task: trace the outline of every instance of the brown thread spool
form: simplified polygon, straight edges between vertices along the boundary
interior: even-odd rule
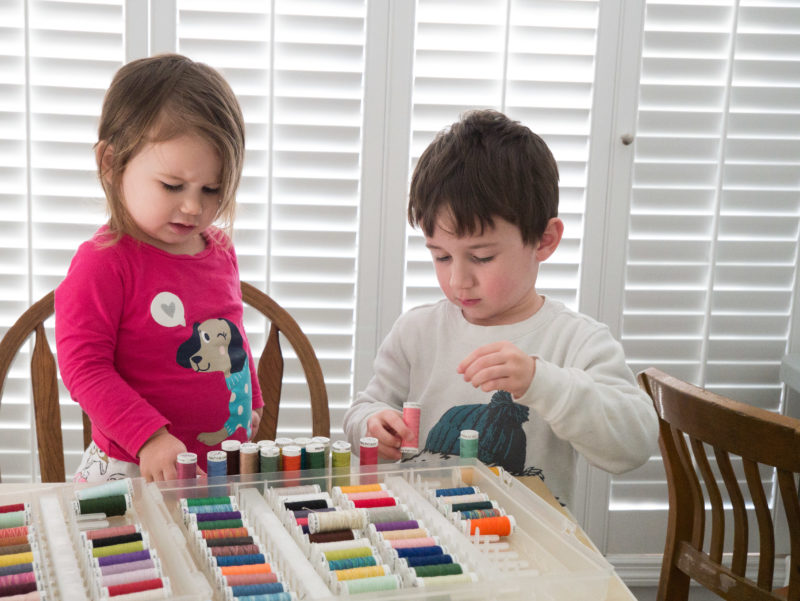
[[[259,446],[255,443],[248,442],[242,444],[240,448],[240,473],[243,474],[259,473]]]

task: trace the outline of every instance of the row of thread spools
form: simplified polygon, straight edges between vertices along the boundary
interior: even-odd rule
[[[296,601],[297,597],[275,566],[268,551],[248,524],[234,496],[219,496],[198,498],[181,498],[180,503],[184,521],[197,552],[216,584],[220,598],[231,601]]]
[[[74,515],[74,524],[77,528],[79,556],[92,599],[120,601],[146,601],[171,598],[172,592],[169,580],[164,574],[163,568],[155,549],[151,546],[149,537],[132,507],[133,487],[130,478],[108,482],[92,487],[77,489],[70,509]]]
[[[0,599],[11,599],[23,601],[39,601],[47,598],[47,587],[43,569],[40,538],[33,523],[30,503],[24,502],[4,504],[0,506]]]
[[[267,489],[266,494],[268,501],[301,546],[305,548],[314,566],[336,594],[361,594],[412,586],[433,587],[476,582],[474,570],[441,542],[438,536],[382,483],[353,486],[334,486],[329,494],[317,485]]]
[[[271,440],[244,443],[234,440],[222,441],[221,450],[209,451],[207,455],[207,473],[209,477],[302,470],[308,469],[349,468],[351,464],[351,444],[344,441],[334,441],[331,445],[330,438],[321,436],[311,438],[305,437],[292,438],[282,437]],[[195,453],[186,452],[178,455],[177,462],[177,478],[182,480],[195,478],[197,474],[197,457]],[[378,463],[377,450],[378,441],[374,438],[366,437],[360,441],[360,465],[373,465]]]

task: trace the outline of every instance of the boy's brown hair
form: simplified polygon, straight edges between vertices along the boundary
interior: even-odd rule
[[[178,54],[162,54],[129,62],[117,71],[105,96],[98,131],[98,173],[108,201],[109,229],[117,239],[134,227],[122,201],[121,182],[126,166],[146,144],[162,142],[187,134],[197,135],[208,142],[218,153],[222,165],[220,177],[220,204],[216,218],[229,234],[235,215],[235,193],[241,177],[245,148],[245,128],[240,106],[230,86],[215,69]],[[112,155],[108,173],[103,172],[103,155],[111,147]]]
[[[494,218],[501,218],[518,227],[524,244],[532,245],[539,241],[550,219],[558,216],[558,166],[545,142],[527,127],[494,110],[475,110],[463,114],[460,120],[439,133],[421,155],[412,175],[408,212],[409,224],[420,227],[425,235],[431,236],[442,214],[452,219],[456,236],[481,234],[485,228],[494,226]]]

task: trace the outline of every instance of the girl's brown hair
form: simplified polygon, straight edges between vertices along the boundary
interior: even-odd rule
[[[235,194],[241,178],[245,147],[245,128],[240,106],[230,86],[215,69],[178,54],[163,54],[132,61],[119,69],[105,95],[98,130],[97,156],[98,174],[107,198],[109,215],[109,229],[116,240],[135,227],[123,203],[121,184],[123,174],[128,164],[146,144],[166,141],[185,134],[198,135],[209,143],[218,153],[222,165],[220,177],[220,204],[216,218],[220,226],[230,234],[235,214]],[[110,150],[111,155],[107,170],[103,170],[103,155]]]

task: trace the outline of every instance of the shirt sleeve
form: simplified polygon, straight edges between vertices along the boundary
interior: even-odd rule
[[[408,376],[410,372],[410,365],[405,351],[401,343],[402,339],[400,333],[403,316],[401,316],[379,348],[373,366],[373,376],[365,389],[358,394],[343,418],[343,429],[354,450],[359,448],[360,438],[366,435],[367,421],[372,415],[386,409],[392,409],[402,413],[403,403],[408,399],[409,387]]]
[[[651,400],[636,384],[632,373],[625,362],[624,352],[620,343],[613,338],[607,328],[598,328],[579,347],[571,364],[562,367],[537,357],[534,378],[528,391],[518,401],[532,407],[550,426],[556,436],[567,441],[593,465],[613,473],[622,473],[642,465],[656,451],[658,432],[657,418]]]
[[[117,260],[113,247],[104,248],[90,242],[81,246],[74,258],[66,277],[55,291],[55,330],[58,363],[63,382],[74,400],[78,402],[91,419],[94,430],[128,455],[127,460],[135,461],[139,449],[157,429],[170,425],[169,421],[123,380],[114,364],[118,328],[125,303],[124,268]]]

